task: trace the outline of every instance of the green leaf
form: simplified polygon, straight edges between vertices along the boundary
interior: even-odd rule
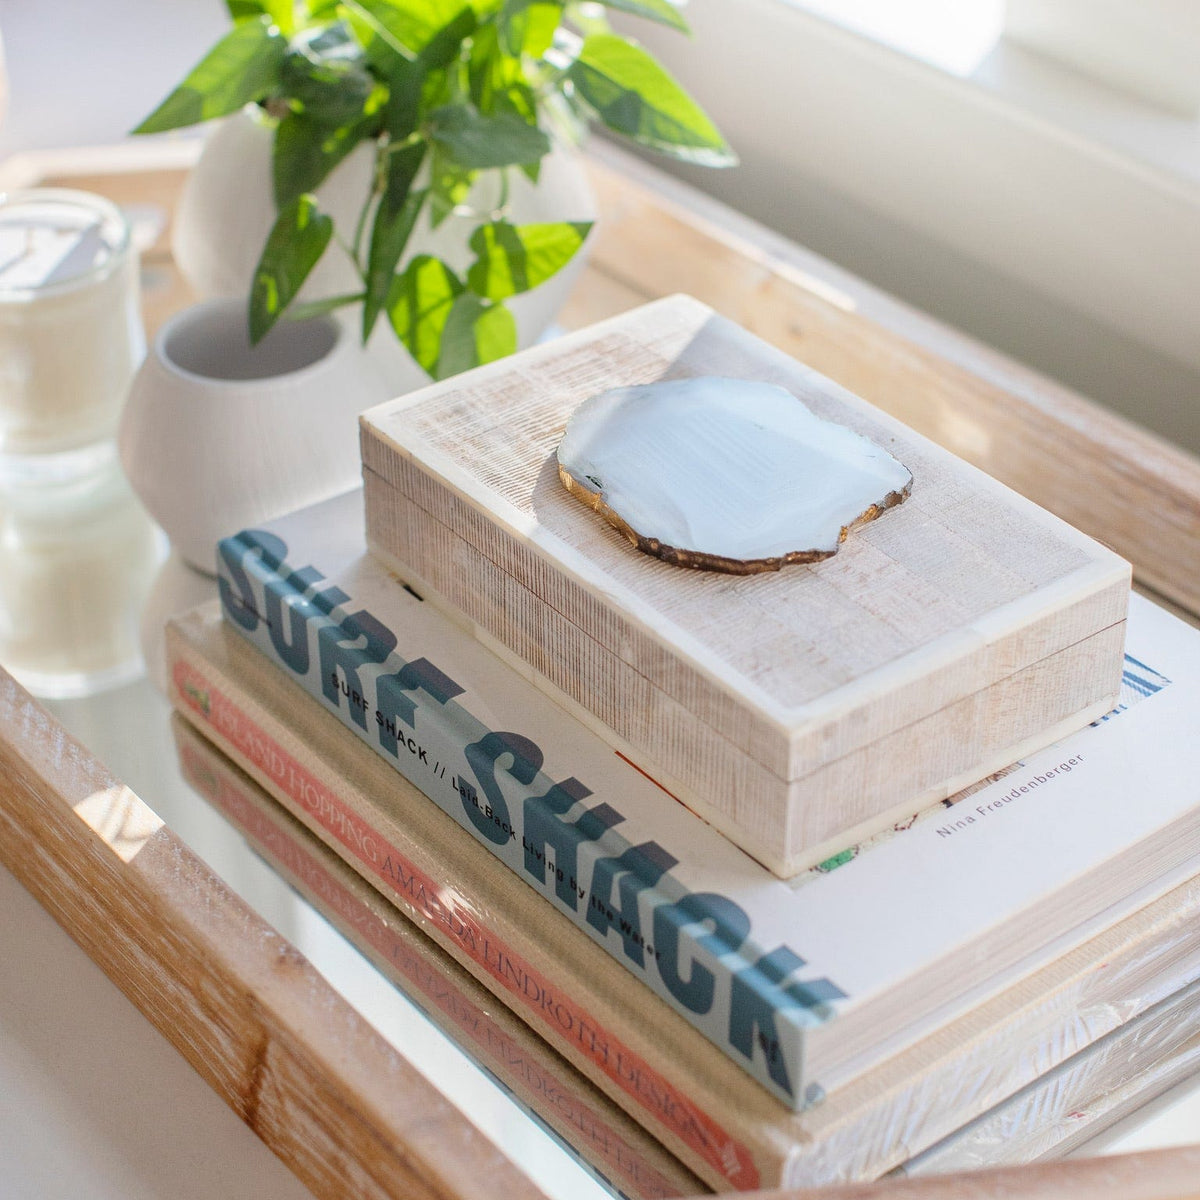
[[[511,84],[496,96],[496,106],[499,111],[511,112],[529,125],[536,127],[538,122],[537,98],[532,88],[523,82],[518,81]]]
[[[420,99],[421,112],[424,118],[439,108],[449,104],[461,103],[465,89],[460,66],[456,64],[449,69],[431,72],[426,75],[423,82]]]
[[[433,228],[437,228],[456,207],[465,203],[477,176],[477,172],[459,166],[447,157],[443,151],[435,145],[431,160],[430,219]]]
[[[473,39],[468,66],[468,77],[471,100],[482,114],[492,113],[492,99],[497,90],[503,87],[505,82],[504,70],[505,58],[501,51],[499,34],[495,24],[491,23],[484,26]]]
[[[507,54],[518,57],[524,54],[536,59],[542,57],[549,49],[563,16],[563,4],[552,0],[504,0],[498,23],[501,43]]]
[[[420,51],[421,60],[427,70],[443,69],[460,56],[464,41],[475,32],[478,22],[474,9],[468,3],[423,45]]]
[[[298,304],[292,304],[287,311],[286,319],[292,321],[300,321],[312,319],[362,301],[364,297],[364,293],[352,293],[333,296]]]
[[[364,47],[368,61],[391,90],[383,122],[393,140],[403,140],[418,127],[427,81],[439,79],[436,73],[459,57],[465,42],[475,30],[477,18],[473,8],[462,0],[346,0],[350,24]]]
[[[218,43],[154,112],[133,131],[138,134],[154,133],[187,126],[235,112],[246,104],[260,99],[278,86],[282,61],[288,44],[267,15],[239,23]]]
[[[250,341],[255,345],[262,340],[294,298],[329,243],[333,230],[333,220],[319,211],[314,197],[303,194],[281,211],[272,229],[254,274],[249,305]]]
[[[282,209],[303,193],[315,191],[327,177],[369,134],[369,122],[363,122],[337,129],[330,129],[302,114],[292,113],[279,122],[275,132],[272,161],[274,193],[276,209]]]
[[[424,190],[413,193],[412,186],[428,148],[424,142],[415,142],[389,152],[385,189],[376,210],[368,255],[363,320],[363,342],[367,340],[379,315],[386,303],[392,279],[411,233],[426,194]]]
[[[368,69],[364,51],[343,21],[324,28],[307,32],[292,42],[281,66],[281,88],[288,100],[299,104],[307,117],[333,127],[343,126],[362,116],[377,84]]]
[[[399,62],[414,62],[418,53],[406,40],[413,35],[413,28],[402,13],[388,0],[344,0],[348,23],[362,46],[369,62],[386,80]]]
[[[512,113],[500,113],[486,117],[470,107],[448,106],[431,113],[431,135],[462,168],[481,169],[537,162],[550,150],[549,138],[540,130],[529,125]]]
[[[483,26],[473,40],[468,69],[471,97],[481,114],[490,116],[500,112],[510,112],[518,116],[527,124],[536,127],[538,122],[537,101],[532,89],[525,79],[519,59],[506,54],[501,45],[501,36],[495,24]]]
[[[589,36],[566,73],[576,91],[609,128],[655,150],[692,163],[709,166],[730,166],[737,158],[703,111],[648,52],[623,38],[610,34]]]
[[[395,333],[422,368],[432,375],[435,371],[442,349],[443,331],[455,300],[464,292],[464,285],[449,267],[439,260],[425,254],[411,259],[403,272],[394,277],[388,296],[388,315]]]
[[[415,131],[419,122],[423,88],[428,77],[419,58],[410,62],[401,60],[397,62],[389,77],[390,91],[384,113],[384,127],[393,141],[403,141]]]
[[[294,0],[226,0],[226,6],[232,19],[236,22],[252,19],[265,14],[280,30],[282,34],[290,37],[295,30],[296,18]]]
[[[268,12],[264,0],[226,0],[226,7],[232,20],[236,23],[262,16]]]
[[[412,60],[440,37],[443,41],[455,35],[445,32],[451,28],[457,29],[459,42],[471,32],[476,20],[474,10],[467,0],[344,0],[350,19],[370,58],[386,72],[390,61],[395,55]],[[443,45],[430,50],[430,62],[446,51]]]
[[[441,354],[435,372],[436,378],[442,379],[513,353],[517,346],[517,333],[514,317],[502,304],[490,304],[468,290],[457,297],[452,305],[443,330]]]
[[[683,17],[677,5],[669,0],[598,0],[604,6],[646,18],[684,32],[690,32],[689,26]]]
[[[477,256],[467,274],[468,284],[474,293],[492,300],[501,300],[536,287],[559,271],[575,254],[592,228],[591,222],[513,225],[503,220],[478,227],[470,237],[470,246]]]

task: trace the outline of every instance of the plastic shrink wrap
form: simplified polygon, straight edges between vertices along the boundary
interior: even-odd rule
[[[929,1148],[894,1173],[906,1175],[940,1174],[1061,1157],[1070,1153],[1193,1074],[1200,1063],[1200,983],[1193,983],[1071,1058],[961,1130]]]

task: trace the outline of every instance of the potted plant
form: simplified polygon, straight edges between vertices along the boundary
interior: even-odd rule
[[[517,348],[517,325],[509,304],[557,274],[576,255],[591,229],[590,221],[555,219],[523,222],[513,217],[513,195],[538,188],[556,143],[574,143],[593,120],[640,145],[692,163],[725,167],[736,160],[714,124],[644,48],[609,28],[607,10],[619,10],[681,30],[688,28],[672,0],[604,0],[596,4],[554,0],[226,0],[234,26],[135,132],[159,132],[227,116],[254,104],[267,121],[274,213],[250,280],[248,319],[252,340],[259,341],[279,319],[359,306],[364,343],[384,318],[417,364],[436,379],[503,356]],[[322,259],[340,255],[343,287],[335,293],[296,298]],[[462,228],[460,253],[437,251],[437,232],[453,222]],[[324,204],[321,198],[338,172],[353,182],[351,197]]]

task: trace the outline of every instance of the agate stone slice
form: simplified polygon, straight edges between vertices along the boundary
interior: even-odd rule
[[[682,566],[738,574],[777,570],[786,563],[813,563],[835,554],[848,531],[900,503],[911,490],[912,474],[881,447],[843,426],[819,418],[786,389],[762,382],[706,377],[614,389],[588,399],[572,414],[557,452],[559,476],[568,490],[622,532],[640,551]]]

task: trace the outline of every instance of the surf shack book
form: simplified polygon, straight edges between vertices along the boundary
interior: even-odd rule
[[[755,863],[473,639],[403,586],[364,549],[360,493],[353,492],[222,542],[218,562],[225,620],[511,870],[778,1098],[796,1109],[835,1089],[1190,876],[1200,850],[1200,803],[1179,748],[1190,736],[1200,684],[1200,637],[1150,605],[1139,605],[1148,655],[1170,660],[1170,683],[1143,705],[1037,755],[970,804],[829,873],[784,883]],[[358,816],[371,828],[387,818],[386,805],[375,803]]]
[[[822,1184],[876,1175],[938,1140],[1060,1061],[1200,974],[1200,879],[1193,878],[870,1071],[848,1082],[802,1113],[787,1110],[678,1015],[649,993],[637,995],[624,968],[550,905],[538,900],[518,877],[222,621],[215,604],[175,620],[169,631],[174,703],[193,724],[582,1072],[716,1189]],[[1138,670],[1126,692],[1128,702],[1161,683],[1161,677]],[[882,843],[838,856],[846,873],[887,847]],[[891,838],[898,843],[927,827],[946,828],[937,812]]]

